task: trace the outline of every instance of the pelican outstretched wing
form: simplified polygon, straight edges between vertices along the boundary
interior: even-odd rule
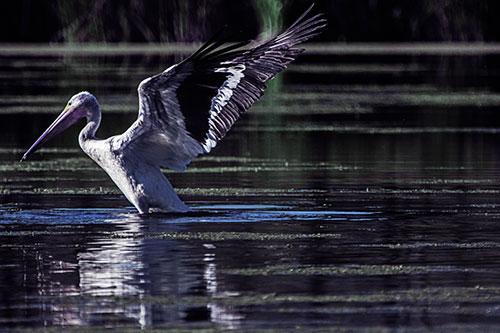
[[[141,82],[138,88],[139,98],[139,116],[135,123],[115,141],[117,149],[124,154],[133,154],[150,163],[176,170],[182,171],[191,160],[199,154],[208,153],[227,132],[246,110],[261,97],[266,86],[265,82],[283,70],[304,49],[292,48],[297,44],[305,41],[319,34],[319,30],[327,24],[321,13],[306,19],[312,5],[286,31],[274,38],[250,50],[238,50],[248,42],[224,46],[224,40],[217,35],[184,61],[168,69]]]

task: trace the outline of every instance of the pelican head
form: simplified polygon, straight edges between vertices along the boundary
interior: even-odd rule
[[[73,96],[68,102],[66,106],[59,116],[56,119],[43,133],[22,157],[21,161],[26,160],[28,156],[38,150],[45,143],[64,131],[83,118],[87,118],[88,120],[95,117],[98,111],[100,111],[99,104],[94,96],[88,92],[84,91]],[[100,117],[100,112],[99,113],[99,119]]]

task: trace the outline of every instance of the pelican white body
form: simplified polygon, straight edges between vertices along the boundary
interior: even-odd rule
[[[186,212],[190,210],[180,199],[172,186],[159,167],[128,158],[122,154],[118,150],[114,150],[112,141],[117,137],[112,137],[105,140],[79,140],[82,150],[104,170],[125,196],[136,208],[140,214],[154,212]]]

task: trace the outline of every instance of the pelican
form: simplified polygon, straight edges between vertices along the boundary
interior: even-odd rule
[[[91,93],[84,91],[72,96],[63,111],[27,151],[20,161],[25,160],[45,143],[83,118],[87,118],[87,123],[79,134],[79,144],[82,150],[105,171],[125,196],[136,208],[140,214],[155,212],[185,212],[190,210],[178,196],[160,168],[166,168],[181,172],[198,155],[210,152],[246,110],[262,96],[268,80],[272,79],[304,50],[293,47],[317,35],[327,23],[321,13],[306,19],[312,5],[283,33],[251,49],[241,50],[248,42],[233,43],[228,46],[218,33],[190,56],[160,73],[145,79],[138,86],[139,105],[138,118],[123,134],[104,139],[97,138],[96,133],[101,121],[101,110],[98,101]]]

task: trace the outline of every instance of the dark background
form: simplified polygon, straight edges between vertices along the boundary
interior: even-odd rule
[[[226,24],[235,34],[234,39],[253,38],[261,31],[275,32],[283,25],[288,25],[310,5],[313,1],[295,0],[264,0],[242,1],[220,0],[145,0],[76,0],[72,1],[62,0],[45,1],[29,0],[1,1],[0,42],[169,42],[180,41],[189,42],[205,40]],[[316,41],[370,42],[383,41],[498,41],[500,34],[499,14],[500,2],[496,0],[341,0],[316,0],[315,12],[324,12],[329,22],[327,30]]]

